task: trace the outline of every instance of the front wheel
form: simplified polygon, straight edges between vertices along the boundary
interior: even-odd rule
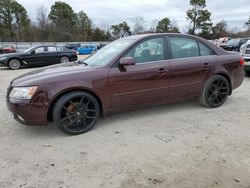
[[[205,85],[202,93],[199,99],[200,103],[205,106],[211,108],[215,108],[220,106],[226,101],[228,96],[230,92],[230,86],[228,80],[223,76],[219,75],[215,75],[209,79]]]
[[[21,66],[21,62],[17,59],[11,59],[8,63],[8,67],[13,70],[16,70],[20,68]]]
[[[85,133],[92,129],[100,116],[100,109],[99,104],[94,96],[86,92],[76,91],[78,92],[71,92],[62,96],[56,103],[53,112],[53,118],[55,123],[58,127],[62,131],[67,134],[74,135]]]

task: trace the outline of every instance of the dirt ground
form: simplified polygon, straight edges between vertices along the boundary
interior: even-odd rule
[[[70,188],[74,187],[89,188],[99,187],[104,188],[121,187],[129,188],[136,187],[140,188],[159,187],[188,187],[193,188],[210,187],[250,187],[250,78],[246,78],[242,86],[235,90],[224,106],[216,109],[210,109],[200,106],[197,101],[185,102],[145,109],[133,112],[128,112],[112,115],[101,119],[95,128],[88,133],[77,136],[68,136],[59,131],[52,123],[48,126],[38,127],[30,127],[21,125],[13,119],[6,107],[5,100],[6,89],[11,79],[17,76],[34,69],[27,68],[21,70],[13,71],[6,69],[0,69],[0,118],[1,122],[0,141],[0,188],[16,187],[55,188]]]

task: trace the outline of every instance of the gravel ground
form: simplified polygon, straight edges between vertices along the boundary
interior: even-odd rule
[[[5,105],[5,92],[10,80],[17,76],[34,69],[27,68],[21,70],[13,71],[6,69],[0,69],[0,107],[0,118],[1,122],[0,141],[0,188],[6,188],[13,187],[60,188],[84,187],[88,188],[97,187],[123,187],[127,188],[136,187],[142,188],[153,187],[188,187],[192,188],[199,187],[250,187],[250,119],[249,115],[250,109],[250,78],[246,78],[242,86],[235,90],[224,106],[216,109],[208,109],[201,106],[195,101],[167,105],[131,112],[120,113],[106,117],[100,120],[96,127],[88,133],[77,136],[68,136],[59,131],[52,123],[43,127],[34,127],[22,126],[12,118]]]

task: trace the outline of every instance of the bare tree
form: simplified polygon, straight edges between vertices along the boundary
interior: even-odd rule
[[[159,20],[155,19],[153,21],[152,19],[150,26],[149,31],[153,33],[156,32],[156,28],[158,24]]]
[[[42,5],[41,5],[37,7],[37,19],[39,27],[42,28],[46,27],[48,24],[47,9]]]
[[[134,24],[133,29],[133,34],[138,34],[143,33],[143,32],[145,29],[145,22],[143,18],[141,17],[137,17],[133,19]]]

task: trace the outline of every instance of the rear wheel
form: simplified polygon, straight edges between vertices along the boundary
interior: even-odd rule
[[[8,67],[13,70],[16,70],[20,68],[21,67],[21,63],[20,60],[16,59],[11,59],[8,63]]]
[[[62,56],[60,62],[63,63],[68,63],[69,62],[69,58],[67,56],[63,56],[63,58]]]
[[[228,80],[224,77],[220,75],[216,75],[214,76],[208,80],[204,87],[204,88],[199,100],[201,104],[207,107],[211,108],[215,108],[221,106],[226,100],[230,92],[230,86]]]
[[[96,123],[100,115],[100,108],[98,103],[96,99],[90,94],[86,92],[76,91],[78,92],[73,92],[66,94],[59,99],[56,103],[53,112],[53,118],[55,123],[58,127],[62,131],[67,134],[74,135],[85,133],[92,129]]]

